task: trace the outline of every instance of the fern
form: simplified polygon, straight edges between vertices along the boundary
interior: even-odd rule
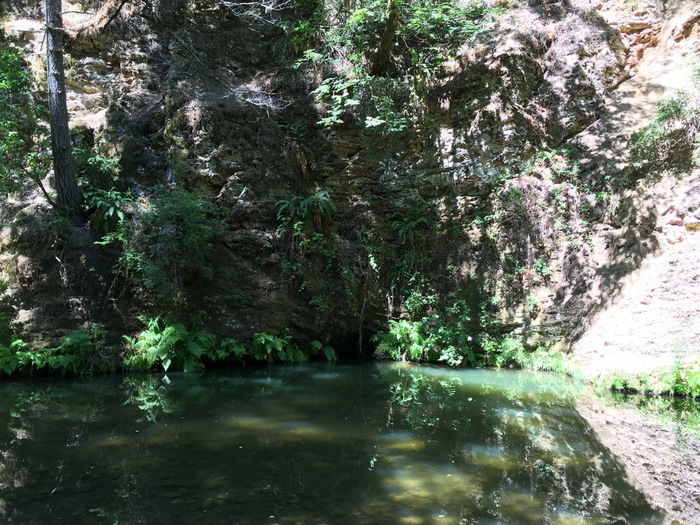
[[[246,348],[240,344],[234,339],[226,339],[221,342],[219,348],[215,350],[211,350],[208,355],[209,359],[213,361],[225,361],[230,360],[233,356],[233,360],[242,361],[247,353]]]
[[[202,358],[209,355],[216,342],[215,336],[204,330],[190,332],[184,324],[173,322],[163,324],[160,317],[140,319],[146,325],[146,329],[135,338],[125,336],[124,340],[131,350],[125,361],[125,366],[130,369],[141,370],[149,370],[160,363],[164,371],[168,371],[171,367],[188,372],[196,372],[203,368]]]
[[[282,228],[288,231],[290,226],[302,221],[304,234],[309,235],[315,232],[320,232],[329,227],[336,213],[336,208],[332,200],[328,191],[323,190],[315,193],[308,197],[304,198],[296,196],[289,200],[281,200],[277,202],[278,211],[277,218]]]
[[[314,356],[322,352],[327,361],[332,362],[337,360],[337,356],[333,346],[325,345],[318,340],[314,340],[309,343],[309,355]]]
[[[251,346],[251,353],[254,358],[259,361],[266,361],[271,363],[277,360],[285,361],[286,357],[285,347],[288,342],[284,339],[264,332],[254,334]]]

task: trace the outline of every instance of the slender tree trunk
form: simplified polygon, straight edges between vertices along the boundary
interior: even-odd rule
[[[384,75],[388,69],[391,53],[399,23],[399,6],[396,0],[387,0],[385,28],[379,45],[370,71],[373,76],[377,76]]]
[[[63,38],[62,9],[61,0],[45,0],[45,7],[47,34],[47,76],[50,122],[54,174],[57,193],[57,201],[58,207],[70,216],[78,215],[82,199],[77,183],[76,173],[72,155],[66,98],[63,56]]]

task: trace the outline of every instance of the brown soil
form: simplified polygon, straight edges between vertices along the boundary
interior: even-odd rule
[[[672,424],[663,423],[635,409],[616,408],[605,406],[594,394],[587,392],[577,400],[577,410],[588,422],[600,441],[624,464],[631,483],[646,496],[651,505],[666,512],[665,525],[700,525],[700,439],[675,429]]]
[[[640,210],[642,206],[653,208],[647,216],[656,218],[652,240],[656,250],[646,258],[639,268],[618,283],[619,295],[600,299],[610,303],[602,308],[584,335],[573,347],[574,360],[587,380],[606,375],[633,375],[670,366],[678,358],[697,358],[700,354],[700,326],[697,321],[700,313],[700,243],[698,211],[700,207],[700,172],[696,170],[681,180],[667,178],[656,182],[646,181],[631,194],[630,205]],[[669,0],[663,4],[625,13],[618,9],[625,2],[611,2],[600,12],[613,26],[629,32],[628,43],[644,42],[641,57],[631,79],[620,85],[607,102],[609,113],[580,136],[580,141],[591,153],[591,162],[607,173],[624,168],[629,135],[655,115],[658,101],[671,95],[677,89],[689,89],[689,70],[697,56],[698,39],[681,37],[682,29],[698,16],[697,2],[685,0]],[[666,512],[665,525],[700,525],[700,439],[690,436],[670,423],[665,423],[635,409],[605,406],[595,395],[588,393],[579,399],[577,408],[604,445],[623,463],[633,485],[646,495],[651,504]],[[639,28],[649,24],[649,34],[643,40],[631,29],[636,16]]]
[[[665,214],[661,211],[656,235],[659,248],[656,253],[646,259],[641,268],[625,279],[618,300],[601,312],[587,332],[575,345],[574,360],[587,380],[601,376],[631,376],[672,366],[676,359],[696,359],[700,354],[700,326],[697,322],[700,311],[700,258],[700,235],[687,229],[672,210]],[[684,182],[684,186],[699,181],[697,176]],[[667,209],[676,210],[672,203]]]

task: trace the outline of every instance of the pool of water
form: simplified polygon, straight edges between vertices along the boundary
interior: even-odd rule
[[[0,383],[0,417],[7,423],[0,428],[0,518],[4,523],[29,524],[64,523],[271,524],[661,524],[663,519],[627,481],[622,468],[598,442],[572,404],[579,387],[561,376],[512,371],[464,370],[391,364],[354,365],[253,368],[197,375],[115,376],[73,380],[25,380]]]

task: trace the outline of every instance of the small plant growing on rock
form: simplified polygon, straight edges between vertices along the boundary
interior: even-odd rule
[[[120,225],[125,218],[125,206],[134,202],[129,192],[120,192],[113,188],[109,190],[96,189],[87,191],[83,194],[85,198],[84,207],[91,215],[91,222],[96,229],[108,233],[117,231]]]
[[[147,292],[160,300],[179,301],[185,281],[195,278],[210,278],[213,269],[207,263],[205,256],[211,246],[218,229],[218,223],[202,200],[195,195],[183,189],[171,189],[159,188],[150,199],[144,198],[134,204],[130,217],[122,221],[116,232],[107,236],[103,242],[117,242],[123,246],[123,254],[120,260],[124,273]],[[115,203],[105,203],[109,206]]]
[[[697,93],[681,90],[671,97],[659,103],[659,111],[656,117],[646,126],[632,136],[631,141],[631,152],[632,168],[637,170],[646,169],[652,173],[659,173],[665,170],[678,174],[690,168],[693,162],[700,163],[700,97]]]
[[[314,232],[320,232],[328,228],[332,222],[336,212],[336,208],[327,190],[321,190],[305,198],[296,196],[289,200],[281,200],[277,202],[278,211],[277,217],[282,229],[287,230],[292,226],[300,222],[303,227],[303,233],[309,235]]]

